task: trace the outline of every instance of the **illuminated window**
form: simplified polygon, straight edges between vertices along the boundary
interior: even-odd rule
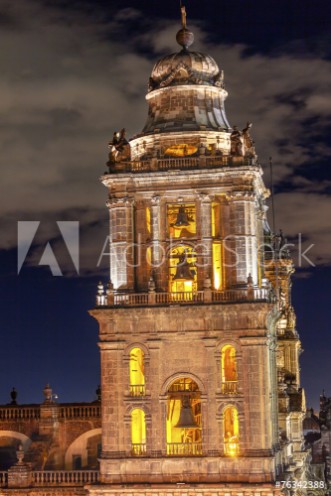
[[[219,237],[220,235],[220,204],[217,202],[213,202],[211,208],[211,218],[212,236],[215,237]]]
[[[167,454],[172,456],[195,455],[202,455],[202,446],[201,429],[202,425],[200,392],[197,384],[189,378],[182,378],[175,381],[170,387],[168,392],[166,428],[167,438]]]
[[[223,285],[222,260],[222,246],[220,242],[214,242],[212,246],[213,264],[213,285],[215,290],[219,290],[222,289]]]
[[[136,456],[142,455],[146,453],[146,431],[145,412],[140,409],[134,409],[131,413],[131,432],[132,454]]]
[[[172,204],[167,206],[168,236],[174,238],[190,238],[195,237],[196,233],[196,211],[195,204]]]
[[[189,144],[181,143],[183,144],[179,144],[173,145],[167,148],[164,153],[166,155],[174,157],[183,157],[192,155],[196,153],[198,149],[197,146]]]
[[[237,391],[237,379],[238,381],[237,372],[237,368],[236,351],[234,347],[230,345],[227,345],[222,348],[221,358],[222,376],[222,394],[235,394]]]
[[[238,412],[236,408],[232,406],[228,406],[224,411],[223,418],[224,445],[225,454],[229,456],[237,456],[239,453],[239,427]]]
[[[151,232],[151,211],[149,207],[146,207],[146,228],[148,233],[150,234]]]
[[[145,394],[145,386],[144,363],[144,352],[139,348],[133,348],[130,352],[130,392],[131,396],[140,396]]]
[[[197,291],[197,277],[196,258],[196,254],[192,247],[182,245],[173,249],[170,254],[169,261],[169,291],[172,293],[191,293]]]

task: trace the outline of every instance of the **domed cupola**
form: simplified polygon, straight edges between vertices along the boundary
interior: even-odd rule
[[[141,134],[144,134],[185,131],[228,131],[230,127],[225,114],[224,103],[227,96],[223,83],[223,75],[214,59],[210,56],[202,53],[188,50],[194,40],[194,35],[186,26],[186,16],[185,7],[182,7],[182,27],[176,35],[176,40],[182,48],[179,52],[162,57],[154,66],[149,81],[148,93],[146,97],[149,104],[149,112],[147,122]]]

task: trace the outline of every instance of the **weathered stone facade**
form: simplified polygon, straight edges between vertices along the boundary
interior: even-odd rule
[[[296,481],[306,482],[313,478],[319,484],[317,493],[323,495],[323,462],[311,470],[309,450],[304,447],[302,424],[305,410],[304,392],[300,386],[299,356],[301,351],[294,310],[291,304],[291,277],[293,266],[283,235],[272,233],[267,222],[265,201],[269,194],[263,182],[261,169],[250,134],[251,122],[241,131],[229,125],[225,112],[224,74],[210,56],[188,50],[194,36],[186,27],[186,13],[182,6],[182,28],[176,35],[182,51],[162,58],[152,69],[147,100],[150,108],[144,130],[127,142],[124,129],[114,134],[109,146],[109,171],[100,178],[108,191],[110,234],[110,279],[106,286],[99,282],[95,308],[89,312],[99,323],[102,400],[88,405],[60,405],[55,402],[50,388],[45,388],[45,401],[40,407],[11,405],[2,411],[0,446],[5,446],[10,437],[16,451],[19,440],[24,447],[17,452],[18,461],[6,472],[0,473],[0,494],[54,495],[131,496],[277,496],[286,480],[288,494],[308,495],[310,486],[294,486]]]
[[[242,132],[228,124],[224,107],[223,73],[211,57],[187,50],[193,39],[185,23],[176,38],[183,47],[179,53],[166,56],[156,63],[150,78],[148,95],[149,113],[144,130],[130,141],[130,157],[108,162],[109,172],[100,179],[108,190],[111,262],[110,281],[106,288],[100,282],[96,308],[89,312],[99,323],[103,402],[102,411],[102,453],[100,459],[100,487],[88,487],[91,495],[146,494],[274,494],[280,491],[276,481],[305,478],[308,454],[303,450],[302,420],[305,412],[304,394],[300,387],[299,366],[300,342],[295,326],[295,316],[290,297],[292,264],[283,236],[272,234],[267,222],[265,201],[269,193],[264,184],[248,122]]]

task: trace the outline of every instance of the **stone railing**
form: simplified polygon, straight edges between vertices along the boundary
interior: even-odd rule
[[[6,487],[8,483],[8,475],[7,471],[0,471],[0,487]]]
[[[32,472],[34,486],[81,486],[85,484],[93,484],[99,481],[99,472],[96,470],[42,470],[38,471]]]
[[[100,403],[95,405],[60,405],[59,410],[59,418],[66,419],[79,419],[101,417],[101,407]]]
[[[145,385],[130,385],[130,396],[135,397],[140,397],[145,395]]]
[[[98,482],[99,478],[99,472],[92,470],[61,471],[49,471],[36,471],[32,472],[33,478],[33,482],[34,486],[80,486],[85,484],[94,483]]]
[[[238,394],[238,385],[237,381],[229,381],[221,383],[223,384],[221,389],[223,394],[227,395]]]
[[[272,302],[272,295],[269,288],[248,288],[233,289],[221,291],[205,290],[204,291],[175,293],[160,292],[140,293],[119,293],[113,292],[107,295],[98,293],[96,300],[97,306],[144,306],[157,305],[155,306],[174,304],[189,304],[228,303],[234,303],[263,301]]]
[[[56,487],[61,486],[61,487],[68,486],[82,486],[86,484],[93,484],[99,482],[99,472],[95,470],[58,471],[47,471],[32,471],[32,485],[36,487],[52,486]],[[0,471],[0,487],[8,487],[8,471]]]
[[[239,166],[256,165],[256,159],[249,157],[233,157],[229,155],[199,155],[201,156],[189,157],[165,158],[153,158],[144,160],[128,161],[119,162],[114,164],[108,162],[109,173],[124,172],[142,172],[195,169],[204,168],[215,168],[231,166]]]
[[[134,456],[142,456],[146,454],[146,444],[144,443],[136,443],[131,445],[131,454]]]
[[[201,456],[202,454],[202,443],[167,443],[167,455],[170,456]]]
[[[0,407],[0,421],[9,421],[14,420],[16,421],[21,420],[25,421],[27,420],[40,419],[40,405],[34,406],[12,406]]]

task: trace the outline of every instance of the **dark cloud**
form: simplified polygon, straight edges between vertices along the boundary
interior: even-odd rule
[[[5,3],[4,15],[8,26],[20,25],[20,29],[8,29],[3,32],[3,44],[6,48],[0,57],[1,82],[0,125],[1,132],[0,159],[2,166],[1,196],[3,213],[11,223],[17,218],[17,211],[21,212],[20,220],[31,218],[40,219],[47,214],[62,219],[66,212],[76,213],[83,225],[88,226],[96,221],[103,208],[106,192],[98,183],[97,177],[104,172],[107,156],[107,142],[115,130],[126,127],[128,136],[133,135],[142,129],[147,115],[147,105],[144,99],[148,78],[154,61],[161,54],[179,50],[175,38],[176,26],[166,20],[152,22],[144,19],[137,7],[120,9],[111,19],[104,19],[96,12],[88,17],[88,2],[85,10],[78,1],[65,14],[56,2],[33,2]],[[271,57],[260,53],[248,54],[248,46],[210,43],[201,23],[189,24],[196,37],[194,49],[211,53],[225,72],[226,85],[229,95],[226,105],[229,122],[243,128],[248,120],[253,122],[253,133],[259,157],[266,170],[265,177],[268,184],[268,157],[273,157],[276,186],[286,184],[286,191],[276,197],[278,224],[291,235],[304,231],[308,241],[315,244],[315,262],[330,263],[331,257],[326,246],[330,240],[328,219],[315,213],[328,206],[329,180],[306,176],[305,169],[313,159],[316,164],[330,155],[330,147],[325,138],[324,128],[330,125],[331,105],[329,96],[331,63],[315,51],[308,53],[286,46]],[[15,247],[16,239],[10,228],[7,236],[2,236],[1,247]],[[126,28],[136,21],[141,24],[139,34],[133,28],[129,37]],[[116,36],[119,29],[125,32],[126,42]],[[149,24],[149,31],[141,34],[142,23]],[[92,219],[86,216],[88,211],[93,212]],[[295,188],[295,194],[288,191]]]

